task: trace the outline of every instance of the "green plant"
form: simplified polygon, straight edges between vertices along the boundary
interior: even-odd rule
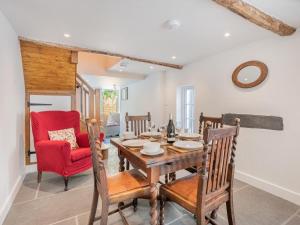
[[[117,92],[114,90],[105,90],[104,89],[103,94],[104,99],[109,99],[113,100],[117,95]]]

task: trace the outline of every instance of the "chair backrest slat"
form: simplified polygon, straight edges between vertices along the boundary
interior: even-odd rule
[[[212,128],[216,129],[217,128],[222,128],[224,123],[223,120],[224,122],[224,117],[223,113],[221,117],[217,117],[205,116],[204,117],[203,112],[201,112],[199,120],[199,134],[203,134],[204,125],[205,125],[207,121],[209,121],[213,124],[211,124]]]
[[[149,111],[147,115],[129,116],[127,112],[125,116],[126,127],[126,131],[129,131],[134,132],[135,135],[138,136],[143,132],[146,132],[147,130],[147,122],[150,127],[151,121],[151,116]],[[130,131],[129,128],[129,123],[130,125]]]

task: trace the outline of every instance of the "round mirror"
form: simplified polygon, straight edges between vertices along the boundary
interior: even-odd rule
[[[232,79],[235,85],[242,88],[249,88],[257,86],[259,84],[264,81],[267,75],[268,71],[267,67],[264,63],[257,61],[250,61],[240,65],[240,66],[236,68],[234,72],[233,71]]]

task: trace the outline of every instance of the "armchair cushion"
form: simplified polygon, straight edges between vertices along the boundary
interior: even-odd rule
[[[49,136],[50,140],[61,140],[66,141],[70,143],[72,149],[74,149],[78,148],[78,146],[76,142],[76,138],[74,130],[74,128],[67,128],[69,129],[56,130],[52,131],[48,131]]]
[[[71,160],[72,162],[76,162],[77,161],[91,156],[91,152],[90,148],[79,148],[71,152]]]

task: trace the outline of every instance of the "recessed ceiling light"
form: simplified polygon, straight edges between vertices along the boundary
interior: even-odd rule
[[[119,72],[123,72],[123,70],[121,69],[119,69]]]
[[[120,67],[125,68],[128,66],[129,62],[125,61],[124,61],[120,63]]]
[[[64,37],[69,38],[70,38],[70,34],[65,33],[64,36]]]
[[[175,59],[176,59],[176,56],[173,56],[170,58]]]
[[[154,67],[152,66],[148,67],[151,69],[154,69]]]
[[[224,35],[224,37],[230,37],[232,35],[228,32],[227,31]]]
[[[167,21],[163,23],[163,27],[166,29],[171,30],[176,30],[181,26],[181,22],[179,20],[173,19],[171,20],[167,20]]]

